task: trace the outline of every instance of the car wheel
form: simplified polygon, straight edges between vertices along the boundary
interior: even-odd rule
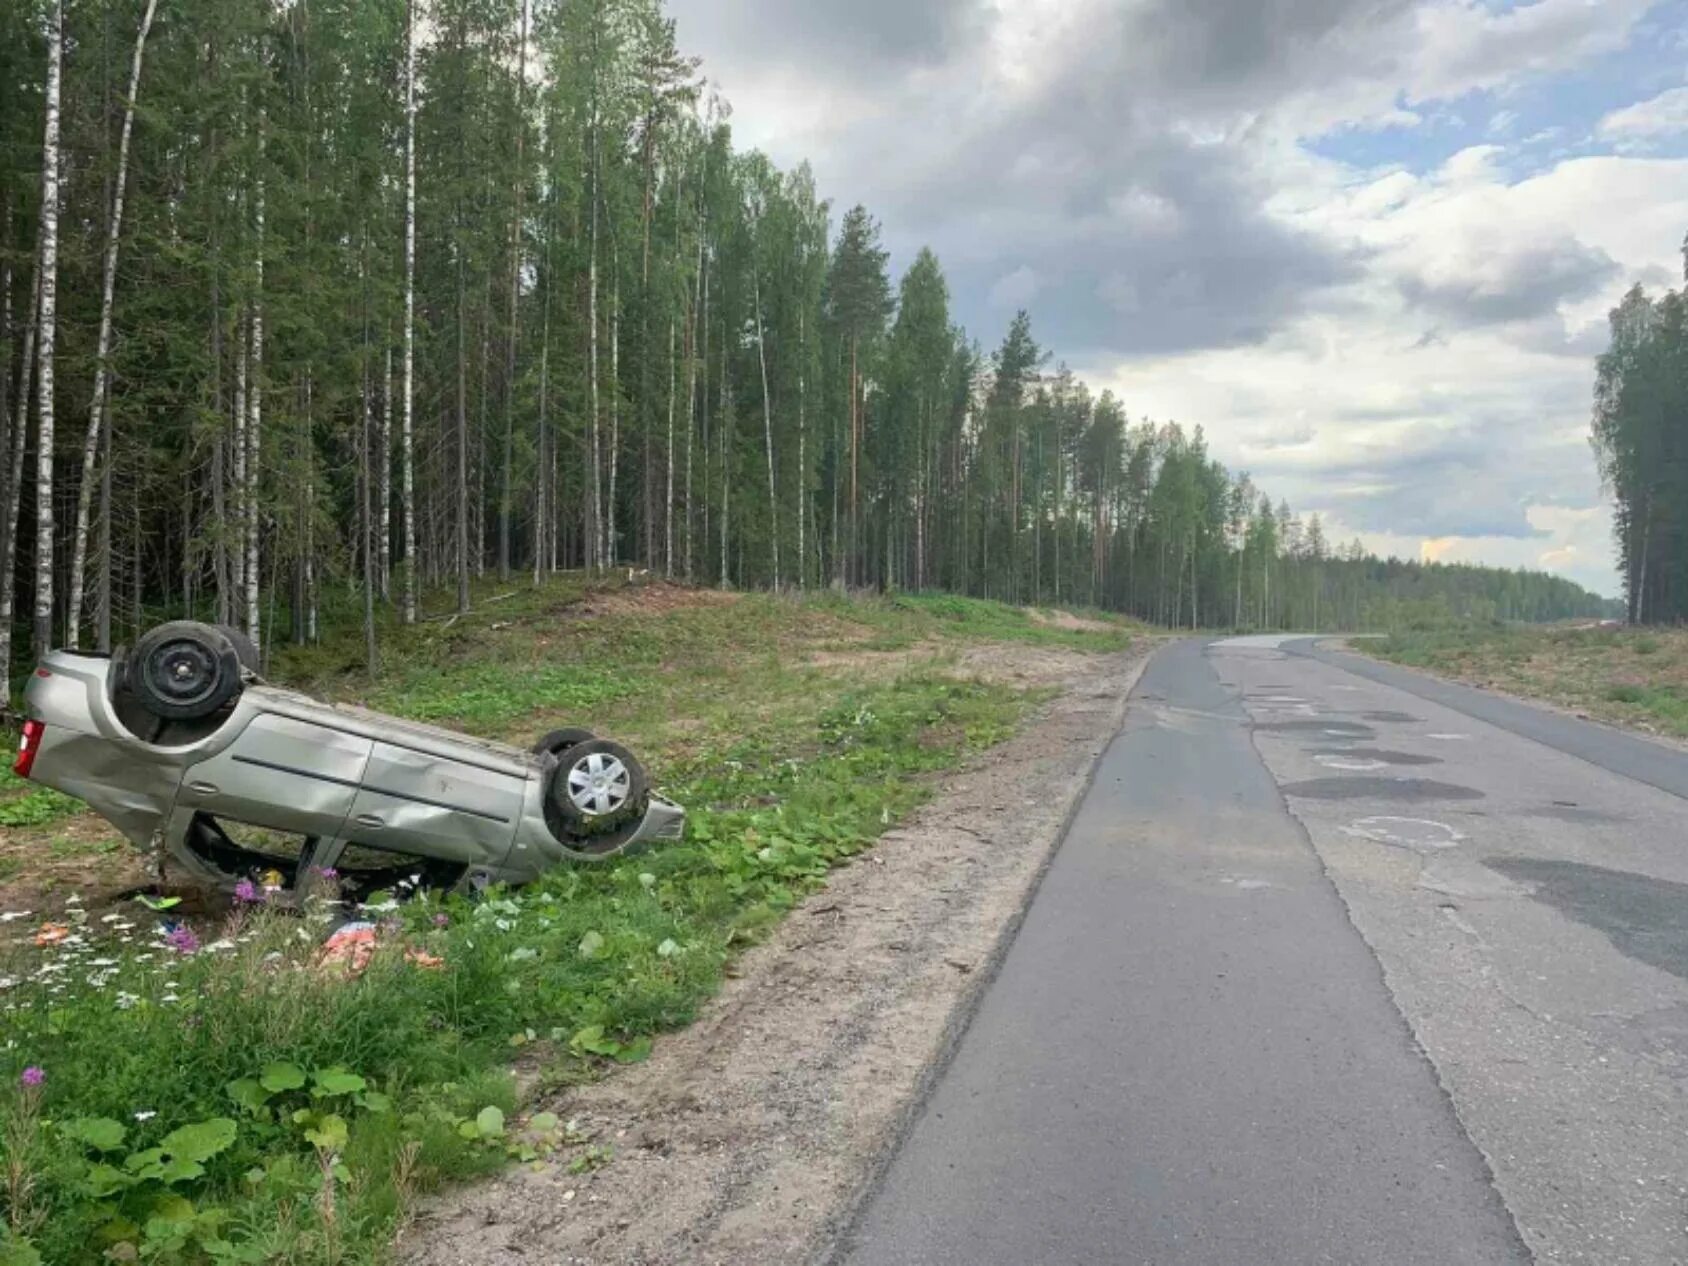
[[[548,799],[565,836],[562,843],[588,842],[617,833],[619,829],[642,819],[649,804],[648,777],[634,756],[624,746],[607,740],[593,739],[573,745],[564,753],[552,775]]]
[[[597,736],[591,731],[580,728],[565,728],[548,733],[533,746],[532,751],[536,754],[550,754],[562,759],[566,752],[579,744],[595,740]]]
[[[148,713],[166,720],[194,720],[211,716],[228,703],[241,690],[241,667],[238,653],[225,634],[213,626],[180,620],[157,627],[142,637],[126,661],[130,687]]]
[[[231,625],[219,624],[215,628],[220,631],[233,647],[242,668],[255,675],[261,672],[261,659],[257,648],[249,637],[243,630]]]

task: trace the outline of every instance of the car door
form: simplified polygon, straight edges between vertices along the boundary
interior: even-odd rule
[[[501,867],[511,847],[522,808],[527,776],[494,765],[376,740],[342,832],[347,841],[389,853],[414,855],[474,867]]]
[[[186,767],[176,805],[239,822],[300,835],[332,838],[339,835],[365,772],[373,744],[369,737],[297,718],[259,711],[233,740],[205,760]]]

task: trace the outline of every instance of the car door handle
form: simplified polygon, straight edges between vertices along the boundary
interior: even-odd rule
[[[219,788],[213,784],[201,781],[195,781],[188,784],[189,789],[197,794],[209,796],[219,794]]]
[[[376,814],[362,814],[355,817],[354,821],[359,825],[374,829],[379,829],[385,826],[384,820]]]

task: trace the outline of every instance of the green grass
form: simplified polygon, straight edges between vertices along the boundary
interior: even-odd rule
[[[78,813],[82,807],[79,801],[47,788],[36,787],[12,774],[8,766],[0,774],[0,829],[44,826]]]
[[[663,787],[689,807],[686,841],[609,866],[560,869],[529,887],[478,901],[419,899],[381,911],[384,945],[365,974],[349,980],[312,966],[320,925],[258,909],[202,937],[209,945],[186,957],[160,944],[151,914],[137,907],[113,923],[83,918],[61,947],[1,946],[0,1130],[32,1184],[26,1195],[0,1193],[0,1226],[11,1220],[46,1262],[97,1260],[103,1240],[133,1244],[163,1262],[380,1262],[398,1216],[418,1192],[519,1159],[550,1155],[585,1166],[614,1161],[606,1140],[582,1139],[554,1121],[517,1116],[510,1061],[537,1058],[551,1080],[577,1078],[648,1053],[651,1037],[691,1021],[741,949],[765,936],[794,904],[929,795],[932,775],[1009,736],[1037,695],[952,676],[944,652],[900,675],[821,670],[808,662],[819,646],[1004,641],[1100,650],[1125,645],[1131,630],[1059,630],[1006,607],[931,598],[745,597],[738,602],[578,618],[576,584],[513,598],[470,621],[391,631],[387,673],[375,679],[346,669],[356,630],[279,661],[284,673],[329,694],[518,740],[557,723],[586,721],[636,743]],[[436,970],[406,960],[407,948],[443,960]],[[39,1090],[18,1082],[29,1065],[46,1072]]]
[[[1398,634],[1386,639],[1354,643],[1356,648],[1385,659],[1581,711],[1608,721],[1688,738],[1688,630],[1496,626]]]

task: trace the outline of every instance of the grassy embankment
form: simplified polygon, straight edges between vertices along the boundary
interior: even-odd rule
[[[1392,635],[1389,639],[1356,641],[1355,648],[1393,662],[1424,669],[1483,687],[1540,700],[1608,722],[1668,736],[1688,737],[1688,630],[1489,626]]]
[[[0,925],[0,1264],[121,1260],[320,1263],[377,1261],[417,1192],[509,1162],[554,1156],[578,1169],[614,1162],[610,1150],[551,1117],[518,1115],[512,1060],[555,1083],[646,1055],[653,1035],[689,1022],[742,948],[762,937],[795,902],[927,796],[932,775],[1009,736],[1036,695],[967,677],[957,662],[971,645],[1012,642],[1098,652],[1123,648],[1133,635],[1125,625],[1059,628],[1011,607],[939,597],[857,602],[602,589],[571,579],[493,604],[462,620],[385,631],[386,671],[373,682],[362,673],[355,627],[321,647],[282,657],[275,676],[323,694],[524,744],[556,725],[586,723],[635,746],[659,785],[690,809],[686,842],[618,864],[561,870],[528,888],[472,904],[426,898],[379,910],[385,946],[362,975],[349,979],[312,963],[326,909],[286,917],[254,905],[165,941],[153,911],[65,894],[67,883],[96,880],[117,843],[64,799],[12,783],[0,788],[0,855],[15,881],[69,904],[64,941],[38,948],[39,912]],[[54,871],[55,852],[83,870]]]

